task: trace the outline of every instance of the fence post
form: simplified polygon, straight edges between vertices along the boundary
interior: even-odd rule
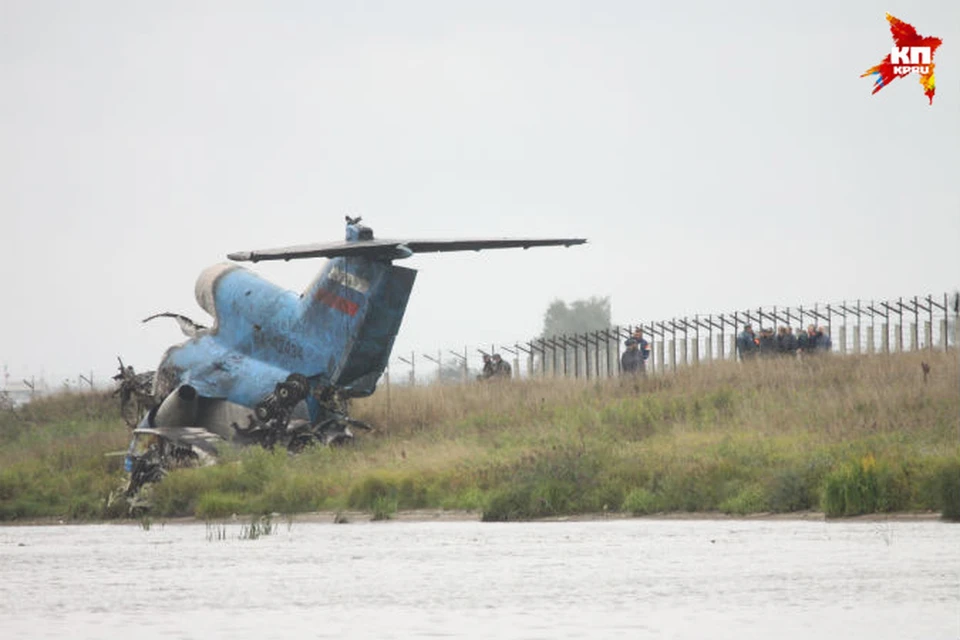
[[[591,377],[591,370],[590,366],[591,362],[591,354],[589,337],[589,333],[585,332],[583,336],[584,344],[584,369],[586,377],[589,380]]]
[[[579,379],[580,375],[580,347],[576,334],[574,334],[574,377]]]
[[[918,351],[918,328],[916,322],[910,324],[909,331],[909,351]]]
[[[700,324],[699,317],[695,314],[694,319],[693,353],[692,357],[694,365],[699,365],[700,345],[699,346],[700,338]],[[686,317],[683,322],[687,324]]]
[[[840,350],[841,354],[847,354],[846,328],[846,324],[839,325],[839,336]]]
[[[887,354],[890,352],[889,337],[889,324],[885,322],[881,324],[882,337],[881,335],[881,346],[883,354]]]
[[[602,377],[600,369],[600,344],[599,331],[595,331],[593,335],[594,343],[594,370],[595,376],[598,380]]]
[[[615,376],[619,376],[621,372],[621,364],[620,360],[621,356],[621,341],[622,329],[618,324],[615,328],[612,342],[613,346],[613,351],[615,360],[613,364],[613,373]]]
[[[929,349],[933,349],[932,324],[928,319],[924,323],[924,334],[925,346]]]
[[[410,386],[416,386],[415,365],[415,352],[411,351],[410,358],[409,360],[403,357],[398,357],[398,360],[407,364],[411,367],[409,375]]]
[[[584,345],[583,343],[584,353],[584,364],[583,368],[586,379],[590,379],[590,348],[589,342],[587,339],[587,335],[586,332],[583,336]],[[579,345],[578,350],[579,352]]]

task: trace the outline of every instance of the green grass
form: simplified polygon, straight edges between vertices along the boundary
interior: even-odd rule
[[[122,457],[106,457],[104,453],[125,449],[129,440],[129,432],[120,419],[116,400],[108,394],[66,394],[55,397],[40,399],[16,410],[0,412],[0,521],[48,517],[79,520],[99,518],[112,515],[106,504],[106,496],[123,480]]]
[[[505,521],[584,513],[619,512],[636,515],[676,512],[719,512],[738,515],[818,510],[831,517],[918,510],[940,511],[945,519],[960,519],[960,401],[956,353],[927,353],[889,356],[819,358],[800,362],[719,363],[637,381],[533,380],[507,384],[392,388],[389,407],[384,392],[355,403],[354,415],[377,426],[375,433],[359,435],[355,445],[339,449],[311,448],[297,456],[254,448],[228,454],[219,466],[175,471],[151,489],[152,517],[193,516],[202,518],[314,511],[362,510],[386,520],[400,511],[424,508],[467,509],[479,512],[485,521]],[[124,516],[125,512],[105,499],[122,481],[121,458],[102,455],[126,447],[129,435],[112,396],[69,395],[38,401],[14,413],[0,413],[0,520],[52,517],[87,520]],[[928,383],[923,382],[920,360],[932,365]]]

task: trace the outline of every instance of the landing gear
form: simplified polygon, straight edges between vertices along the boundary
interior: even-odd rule
[[[354,437],[351,427],[369,431],[373,428],[361,421],[350,418],[347,414],[348,402],[334,386],[318,386],[312,392],[312,398],[319,406],[318,418],[312,422],[300,419],[292,419],[294,408],[311,394],[309,381],[301,374],[291,374],[286,380],[277,384],[273,392],[256,405],[246,427],[241,427],[234,422],[235,439],[245,444],[257,444],[271,450],[279,444],[292,453],[298,453],[310,444],[317,443],[329,446],[338,446],[351,442]]]

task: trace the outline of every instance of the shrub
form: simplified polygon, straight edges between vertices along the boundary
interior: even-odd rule
[[[742,515],[761,512],[768,510],[765,499],[763,489],[758,485],[752,484],[744,487],[732,497],[728,498],[720,503],[719,508],[723,513]]]
[[[523,486],[510,486],[493,492],[489,495],[487,503],[482,512],[481,520],[485,522],[503,522],[524,520],[531,518],[533,513],[531,508],[532,498],[530,488]]]
[[[878,512],[887,512],[905,508],[909,501],[909,493],[902,471],[898,472],[887,465],[878,463],[871,453],[858,460],[847,464],[827,476],[825,480],[821,508],[828,517],[848,516]]]
[[[288,471],[271,479],[265,486],[261,495],[256,498],[257,511],[264,513],[291,513],[312,511],[321,507],[325,499],[324,486],[320,478],[303,473],[295,473]]]
[[[943,466],[937,476],[940,496],[942,518],[946,520],[956,521],[960,521],[960,462],[954,461]]]
[[[653,513],[660,510],[660,501],[653,493],[643,488],[636,488],[628,493],[621,506],[621,510],[636,515],[643,515]]]
[[[351,489],[347,500],[350,507],[359,509],[372,510],[378,503],[382,505],[385,498],[397,503],[399,493],[398,486],[394,479],[385,473],[378,473],[366,477]]]
[[[195,515],[200,518],[220,518],[247,511],[247,505],[245,501],[241,496],[234,494],[228,494],[217,491],[211,491],[202,494],[197,502],[195,510]]]
[[[380,496],[375,498],[371,507],[372,513],[372,519],[375,521],[388,520],[397,512],[398,504],[397,499],[385,496]]]
[[[824,462],[813,460],[808,463],[777,469],[773,474],[767,485],[767,504],[770,511],[781,513],[786,513],[814,509],[819,503],[819,489],[822,485],[826,466]]]

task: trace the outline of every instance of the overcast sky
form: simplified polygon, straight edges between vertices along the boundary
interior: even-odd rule
[[[53,382],[91,370],[101,379],[113,373],[117,354],[139,369],[154,369],[167,345],[185,340],[172,321],[139,322],[156,311],[176,311],[208,324],[192,293],[199,272],[234,251],[342,239],[344,214],[360,215],[382,237],[575,236],[590,240],[580,247],[419,256],[399,263],[420,270],[394,354],[507,342],[536,335],[550,300],[610,295],[615,322],[628,323],[767,306],[942,293],[960,285],[960,3],[955,0],[816,1],[540,2],[174,2],[0,0],[0,360],[14,380],[37,374]],[[887,11],[944,41],[936,56],[937,94],[931,107],[915,77],[900,79],[873,96],[871,79],[858,77],[891,50]],[[322,265],[321,259],[251,267],[282,285],[300,291]]]

